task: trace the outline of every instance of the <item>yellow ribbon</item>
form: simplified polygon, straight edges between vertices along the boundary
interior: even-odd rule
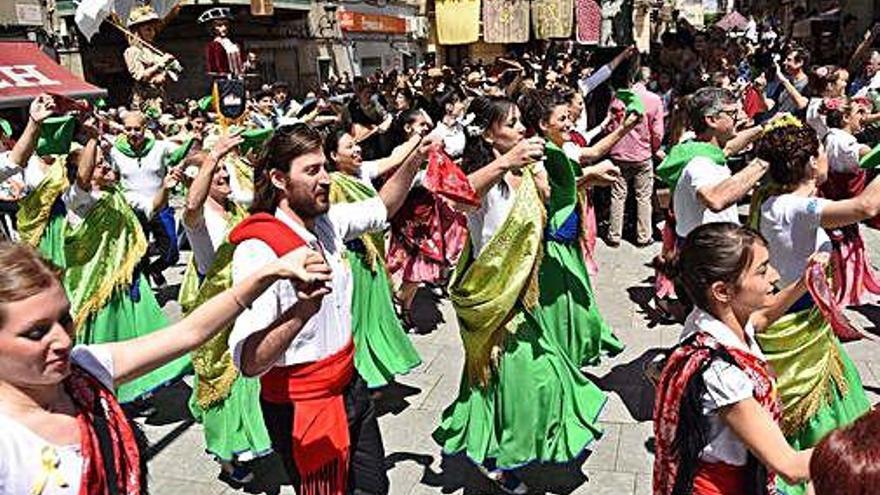
[[[41,454],[41,461],[42,471],[34,487],[29,494],[34,495],[41,495],[51,481],[60,488],[67,488],[68,484],[62,476],[58,468],[60,464],[60,460],[54,448],[48,445],[43,447]]]

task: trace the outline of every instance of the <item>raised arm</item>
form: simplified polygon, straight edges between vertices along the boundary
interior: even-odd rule
[[[478,196],[482,197],[496,184],[501,180],[508,171],[515,170],[536,162],[543,159],[545,142],[543,138],[533,137],[521,141],[509,151],[478,170],[468,175],[468,180]]]
[[[871,181],[868,185],[858,196],[844,200],[830,202],[824,205],[821,212],[821,227],[828,229],[835,229],[877,216],[880,212],[880,176]]]
[[[410,139],[394,148],[389,156],[381,159],[375,160],[378,175],[382,176],[394,170],[405,162],[405,161],[418,146],[421,141],[421,136],[415,135]]]
[[[53,112],[55,108],[55,103],[51,96],[45,94],[41,94],[30,103],[29,111],[28,122],[22,134],[17,141],[10,152],[9,160],[20,168],[24,168],[30,158],[33,154],[37,144],[42,124]]]
[[[300,248],[259,269],[240,283],[210,299],[181,321],[162,330],[136,339],[108,344],[113,359],[117,385],[133,380],[194,349],[206,342],[216,334],[233,323],[235,318],[275,281],[282,279],[294,280],[299,287],[321,287],[321,289],[300,289],[297,296],[304,298],[315,293],[326,293],[325,283],[330,280],[329,269],[320,255],[306,248]],[[311,290],[311,294],[304,294],[302,290]]]
[[[387,209],[387,215],[389,219],[396,213],[405,200],[408,193],[412,186],[413,180],[422,163],[427,152],[427,146],[423,146],[419,147],[423,139],[419,136],[415,146],[410,149],[402,164],[388,179],[379,192],[379,196]]]
[[[170,193],[177,185],[182,178],[183,172],[179,167],[168,169],[168,172],[164,178],[161,188],[154,198],[150,211],[154,214],[166,206],[169,198]]]
[[[241,143],[243,139],[237,132],[223,137],[216,143],[210,153],[208,153],[200,167],[198,172],[189,189],[183,214],[183,220],[185,224],[191,227],[197,224],[202,215],[204,203],[207,199],[214,174],[221,165],[223,159],[230,151]]]
[[[710,210],[717,213],[736,203],[749,192],[765,173],[769,164],[763,160],[755,159],[751,163],[734,175],[714,185],[702,187],[696,190],[697,197],[704,206]]]
[[[641,116],[635,113],[631,113],[626,116],[622,126],[621,125],[609,133],[594,145],[582,148],[579,160],[580,165],[587,165],[595,162],[605,157],[620,140],[635,128],[641,120]]]
[[[725,156],[734,156],[738,154],[759,137],[760,137],[763,129],[762,126],[755,126],[743,130],[739,132],[725,145],[724,150]]]
[[[798,109],[803,109],[807,107],[809,103],[809,99],[801,94],[799,90],[794,85],[786,76],[777,64],[777,78],[785,90],[796,104]]]
[[[813,450],[795,451],[787,442],[779,427],[762,406],[752,397],[729,406],[719,409],[719,416],[722,420],[766,467],[779,475],[788,483],[799,483],[809,479],[809,462]]]

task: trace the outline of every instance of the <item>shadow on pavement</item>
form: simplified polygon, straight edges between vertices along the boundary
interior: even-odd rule
[[[655,391],[653,385],[647,381],[644,375],[645,365],[651,362],[663,349],[655,348],[646,351],[635,360],[614,366],[610,371],[603,376],[599,377],[587,372],[586,376],[598,386],[607,392],[614,392],[618,394],[632,418],[639,422],[646,421],[652,421]]]
[[[654,301],[655,289],[653,283],[653,277],[649,277],[641,282],[648,285],[633,286],[626,289],[630,299],[634,303],[639,307],[638,313],[643,315],[647,321],[647,326],[650,330],[660,325],[675,325],[678,324],[667,320],[665,316],[654,305]]]
[[[399,463],[412,462],[420,465],[424,468],[420,484],[434,488],[439,488],[441,493],[452,493],[461,490],[466,495],[500,494],[504,493],[498,486],[484,476],[471,460],[464,455],[443,456],[439,471],[435,471],[431,466],[434,460],[434,456],[404,452],[394,452],[386,457],[386,468],[390,470]],[[586,450],[582,455],[568,463],[562,464],[531,464],[516,470],[517,476],[528,485],[530,494],[541,494],[550,492],[563,495],[569,494],[589,480],[580,469],[590,453]]]
[[[441,297],[433,293],[431,289],[424,287],[420,287],[415,295],[410,312],[410,317],[413,324],[415,333],[422,335],[431,333],[437,330],[441,324],[445,322],[442,314],[439,309]]]
[[[422,389],[397,382],[393,382],[386,386],[373,391],[373,399],[375,406],[377,418],[386,414],[399,415],[411,405],[407,399],[410,396],[418,395]]]
[[[866,332],[880,337],[880,306],[874,305],[863,305],[849,308],[865,317],[873,325],[862,329]]]
[[[153,396],[150,401],[157,411],[148,417],[145,422],[149,425],[164,425],[184,421],[192,421],[193,419],[188,404],[192,390],[182,379],[172,384],[164,387],[158,390]]]

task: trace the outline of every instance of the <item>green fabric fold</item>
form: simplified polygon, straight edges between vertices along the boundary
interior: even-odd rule
[[[465,374],[470,383],[487,385],[502,349],[506,335],[517,327],[511,321],[518,312],[517,307],[534,308],[538,303],[537,271],[542,257],[542,240],[546,217],[541,198],[530,169],[525,169],[511,209],[503,224],[475,258],[471,251],[471,243],[467,243],[450,284],[450,297],[460,323],[460,330],[465,350]]]
[[[64,284],[70,299],[74,325],[78,331],[89,318],[103,308],[117,289],[126,288],[131,285],[134,271],[147,249],[146,237],[136,216],[120,191],[115,188],[106,192],[76,228],[69,229],[65,241],[65,256],[67,266],[64,275]]]
[[[674,146],[663,161],[658,167],[656,171],[656,175],[674,190],[681,175],[684,169],[692,159],[701,156],[709,159],[718,166],[726,166],[726,156],[721,148],[711,143],[696,141],[688,141]]]
[[[45,176],[38,186],[26,196],[19,201],[19,207],[16,217],[17,228],[21,241],[35,247],[39,246],[43,234],[49,222],[54,203],[69,186],[63,160],[57,159],[48,169]]]
[[[376,197],[376,191],[370,186],[345,173],[339,172],[332,172],[331,177],[330,199],[331,203],[346,203],[362,201]],[[385,253],[384,248],[384,236],[382,232],[374,232],[360,237],[366,246],[368,263],[372,271],[380,267],[384,268]]]

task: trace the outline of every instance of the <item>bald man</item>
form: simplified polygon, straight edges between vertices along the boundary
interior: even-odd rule
[[[133,111],[125,114],[123,118],[124,133],[117,138],[109,156],[110,161],[118,172],[124,196],[144,223],[145,231],[153,235],[154,243],[154,251],[158,250],[159,258],[145,269],[159,287],[165,284],[161,271],[175,263],[178,257],[173,210],[163,201],[156,198],[168,198],[163,186],[166,175],[183,160],[190,148],[191,140],[182,145],[154,139],[146,130],[146,117],[141,112]]]

